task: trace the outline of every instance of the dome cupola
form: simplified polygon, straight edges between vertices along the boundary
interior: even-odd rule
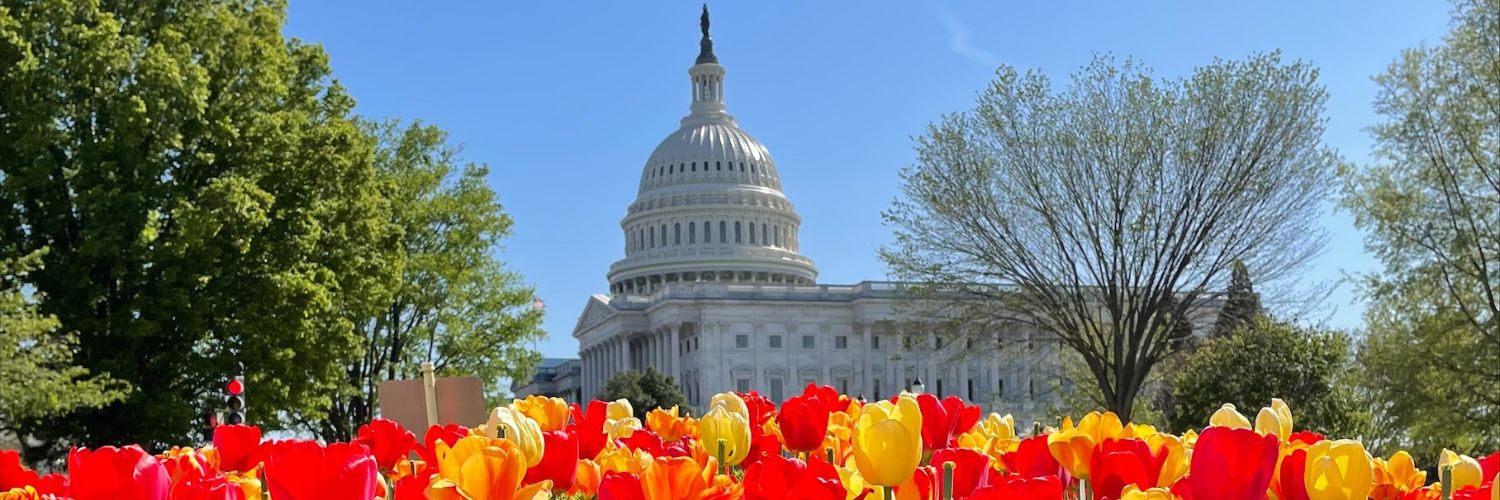
[[[723,98],[724,67],[719,65],[709,33],[708,11],[705,5],[701,19],[702,38],[696,64],[689,69],[692,93],[690,113],[681,120],[680,127],[658,145],[642,169],[638,196],[620,223],[625,235],[625,257],[612,265],[609,273],[610,291],[616,294],[649,293],[671,282],[732,282],[766,284],[814,284],[817,274],[812,261],[798,253],[799,217],[782,191],[778,170],[766,147],[740,128],[727,111]]]

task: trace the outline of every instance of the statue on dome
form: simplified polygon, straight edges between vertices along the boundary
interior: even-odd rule
[[[713,52],[713,42],[709,35],[710,21],[706,3],[705,2],[700,19],[700,26],[702,33],[702,38],[700,42],[700,53],[697,58],[696,64],[713,63],[717,63],[717,59]]]

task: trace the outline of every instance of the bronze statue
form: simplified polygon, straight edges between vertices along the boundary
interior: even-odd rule
[[[700,42],[700,53],[696,60],[696,64],[713,63],[717,63],[717,59],[713,52],[713,42],[709,35],[710,20],[706,3],[705,2],[700,20],[700,25],[702,33],[702,38]]]

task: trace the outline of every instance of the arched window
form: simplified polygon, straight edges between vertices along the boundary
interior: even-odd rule
[[[735,237],[735,243],[739,244],[743,242],[742,238],[741,223],[742,222],[736,221],[734,225]]]
[[[742,172],[746,171],[745,170],[745,164],[744,162],[740,162],[740,166],[739,170]]]
[[[667,227],[664,223],[660,227],[660,237],[661,246],[665,247],[668,243],[667,232]]]
[[[751,245],[756,244],[756,236],[755,225],[753,222],[749,224],[749,241]]]
[[[720,164],[716,166],[716,170],[718,170],[722,171],[722,164]]]
[[[752,174],[756,173],[756,165],[755,163],[751,163],[750,166],[750,171]]]
[[[675,165],[668,165],[668,174],[672,174],[675,173]]]
[[[674,232],[673,245],[681,245],[681,239],[682,234],[681,227],[680,223],[674,223]]]
[[[706,243],[712,243],[712,238],[711,221],[705,221],[704,229],[705,235],[704,239]]]
[[[717,168],[721,169],[722,166],[722,162],[720,161],[716,161],[715,163]]]
[[[656,232],[652,231],[649,238],[650,247],[654,249],[656,245],[655,240],[655,233]]]
[[[781,228],[779,225],[775,225],[773,230],[774,246],[779,247],[781,246]]]
[[[696,169],[696,162],[692,162],[692,167],[695,171]]]
[[[696,239],[695,222],[689,222],[689,244],[696,244]]]
[[[761,225],[761,232],[762,236],[761,240],[763,244],[769,245],[770,241],[768,237],[769,232],[767,224],[763,223]]]
[[[719,225],[720,243],[727,243],[726,221],[720,221]]]
[[[696,172],[696,163],[695,163],[691,166],[690,171],[695,172]]]

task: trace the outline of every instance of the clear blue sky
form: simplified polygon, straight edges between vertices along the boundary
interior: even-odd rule
[[[769,147],[783,175],[784,189],[803,217],[802,251],[818,263],[821,283],[849,283],[886,276],[874,252],[891,234],[879,218],[897,192],[899,169],[913,160],[910,138],[942,114],[969,108],[999,63],[1043,71],[1061,80],[1098,52],[1137,57],[1164,76],[1181,76],[1205,62],[1276,49],[1316,64],[1330,93],[1327,141],[1352,162],[1367,162],[1371,142],[1363,129],[1374,122],[1372,75],[1379,73],[1406,47],[1438,43],[1448,24],[1449,4],[1431,0],[1375,1],[1161,2],[710,2],[716,51],[726,69],[726,102],[742,126]],[[546,356],[576,356],[571,330],[588,295],[606,290],[605,271],[623,252],[618,222],[636,193],[639,171],[650,152],[688,110],[687,70],[698,50],[698,2],[451,2],[292,0],[286,33],[325,46],[336,75],[359,101],[359,112],[370,116],[421,119],[450,130],[452,140],[465,146],[465,158],[492,166],[491,183],[517,224],[502,257],[536,287],[546,302],[548,339],[538,346]],[[1324,220],[1334,239],[1309,279],[1328,281],[1375,269],[1349,216],[1330,209]],[[1340,328],[1359,328],[1362,308],[1347,284],[1332,294],[1317,319]]]

